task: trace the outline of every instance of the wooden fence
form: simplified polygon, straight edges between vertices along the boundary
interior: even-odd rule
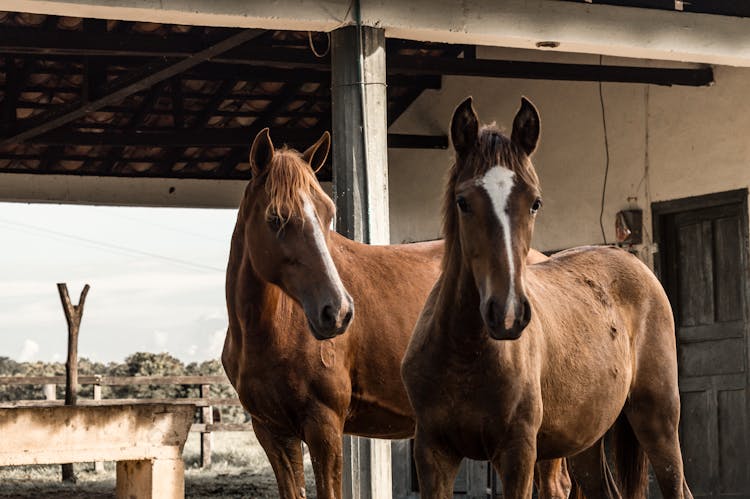
[[[211,462],[212,433],[220,431],[252,431],[252,425],[248,423],[232,423],[214,422],[213,407],[242,406],[237,397],[225,398],[211,398],[211,385],[230,383],[223,375],[203,376],[137,376],[127,377],[92,375],[78,376],[78,384],[83,385],[93,385],[93,399],[77,399],[77,405],[86,406],[101,406],[127,403],[128,404],[163,403],[176,404],[193,404],[200,408],[200,422],[192,424],[191,431],[201,433],[201,467],[209,466]],[[153,398],[121,399],[102,399],[102,386],[125,386],[128,385],[192,385],[200,387],[200,398],[177,398],[157,399]],[[0,386],[23,385],[41,385],[45,396],[44,405],[64,405],[64,400],[56,400],[56,385],[66,385],[66,376],[0,376]],[[40,404],[41,400],[0,401],[1,407],[33,407]],[[102,469],[102,464],[96,463],[96,470]]]

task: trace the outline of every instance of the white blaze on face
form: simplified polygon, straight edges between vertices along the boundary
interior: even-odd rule
[[[512,327],[514,319],[515,290],[514,283],[514,265],[511,241],[511,234],[510,219],[508,211],[508,203],[511,192],[515,184],[515,173],[509,169],[500,165],[496,165],[488,170],[482,177],[476,180],[476,184],[486,191],[492,203],[494,213],[503,232],[505,251],[508,260],[509,282],[509,290],[507,300],[504,308],[506,329]]]
[[[314,243],[323,261],[326,273],[329,279],[333,282],[339,293],[339,297],[342,304],[346,302],[344,288],[327,246],[318,216],[313,203],[306,195],[302,195],[303,201],[303,207],[305,218],[305,223],[312,227]]]

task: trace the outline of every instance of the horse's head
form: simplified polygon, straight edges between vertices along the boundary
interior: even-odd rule
[[[330,135],[326,131],[318,141],[302,154],[292,149],[274,149],[267,127],[257,135],[252,146],[250,156],[253,178],[245,193],[241,214],[244,218],[244,238],[254,271],[263,279],[279,287],[302,306],[310,328],[316,339],[328,339],[343,333],[351,321],[354,310],[352,298],[343,285],[329,251],[330,229],[336,207],[315,178],[315,172],[325,163],[330,147]]]
[[[451,136],[456,155],[456,162],[451,172],[446,201],[446,239],[454,238],[460,247],[462,265],[473,276],[480,299],[480,312],[489,334],[496,339],[517,339],[530,321],[531,308],[526,296],[523,277],[536,214],[541,206],[540,190],[536,173],[529,158],[536,148],[540,130],[539,116],[533,104],[524,98],[514,121],[510,139],[492,125],[481,127],[469,97],[456,110],[451,121]]]

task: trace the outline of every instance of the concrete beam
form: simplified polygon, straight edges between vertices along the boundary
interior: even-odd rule
[[[212,208],[226,208],[237,209],[248,181],[180,179],[101,177],[70,175],[46,175],[11,173],[0,173],[0,201],[125,206]]]
[[[402,0],[375,0],[362,3],[363,24],[384,29],[386,36],[418,40],[534,49],[538,42],[554,41],[559,43],[558,51],[750,67],[750,19],[724,16],[547,0],[508,0],[501,2],[485,0],[417,0],[406,2]],[[279,0],[275,2],[227,0],[204,2],[197,0],[5,0],[4,10],[76,16],[200,25],[327,31],[352,23],[349,0]]]

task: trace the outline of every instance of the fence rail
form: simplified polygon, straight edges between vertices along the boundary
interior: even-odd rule
[[[223,375],[191,376],[121,376],[83,375],[78,377],[79,385],[94,385],[94,400],[78,399],[77,405],[86,406],[103,406],[121,404],[147,404],[151,403],[192,404],[200,409],[200,422],[192,424],[191,431],[200,433],[201,445],[201,467],[210,466],[211,462],[212,432],[220,431],[252,431],[252,425],[248,423],[230,423],[214,422],[214,407],[241,406],[239,399],[235,397],[227,398],[210,398],[210,386],[220,384],[229,384],[228,379]],[[131,386],[133,385],[196,385],[200,387],[200,398],[149,398],[101,399],[101,386]],[[31,407],[55,405],[64,405],[64,400],[56,400],[56,385],[65,385],[66,376],[0,376],[0,386],[41,385],[46,399],[5,401],[0,403],[0,407]],[[104,469],[99,462],[97,463],[96,470]]]

